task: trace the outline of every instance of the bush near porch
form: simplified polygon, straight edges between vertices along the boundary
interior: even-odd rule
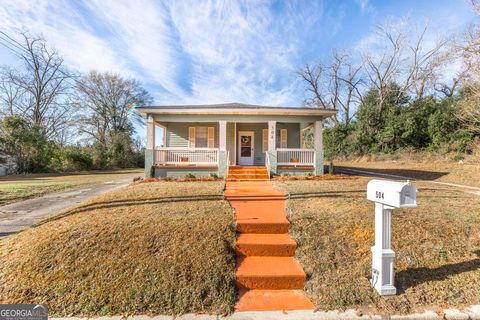
[[[409,313],[430,306],[444,307],[449,306],[459,307],[480,303],[480,199],[478,195],[424,182],[413,182],[420,189],[417,198],[419,207],[415,209],[395,210],[393,214],[392,230],[392,246],[397,255],[396,264],[396,284],[399,295],[382,299],[370,286],[371,260],[370,248],[374,243],[374,204],[366,200],[366,185],[370,178],[360,177],[356,179],[275,182],[277,187],[291,193],[291,198],[287,203],[291,224],[290,232],[297,242],[297,257],[307,273],[306,291],[318,309],[325,310],[353,308],[388,313]]]
[[[156,182],[135,185],[96,198],[63,213],[40,225],[0,241],[0,303],[47,303],[52,315],[61,316],[73,315],[166,314],[175,315],[189,312],[223,314],[231,312],[236,298],[234,282],[235,257],[234,248],[235,235],[233,214],[228,204],[222,197],[224,182]]]

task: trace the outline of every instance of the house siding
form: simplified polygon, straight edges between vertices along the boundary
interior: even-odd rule
[[[287,148],[301,148],[300,143],[300,124],[298,123],[277,123],[277,144],[279,148],[280,146],[280,129],[287,129]]]
[[[219,137],[219,124],[214,122],[212,123],[205,122],[187,123],[171,122],[165,124],[167,131],[166,147],[183,147],[188,148],[188,127],[197,127],[201,126],[208,127],[214,127],[215,129],[214,147],[218,149]]]

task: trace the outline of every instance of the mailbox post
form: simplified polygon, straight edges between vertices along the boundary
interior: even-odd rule
[[[367,186],[367,199],[371,201],[375,202],[375,245],[371,247],[372,257],[372,275],[371,284],[377,290],[380,295],[396,295],[396,289],[394,285],[395,274],[394,269],[395,253],[391,248],[391,215],[394,208],[416,208],[416,189],[409,181],[405,182],[401,182],[384,180],[371,180]]]

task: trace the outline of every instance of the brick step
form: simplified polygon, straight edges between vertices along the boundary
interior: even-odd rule
[[[227,178],[242,179],[267,179],[270,177],[266,174],[229,174]]]
[[[254,179],[238,178],[227,178],[227,181],[234,182],[255,182],[264,181],[268,181],[268,179],[258,179],[252,178]]]
[[[290,235],[286,233],[282,234],[256,234],[242,233],[238,235],[236,242],[236,251],[238,255],[249,256],[284,256],[293,257],[295,254],[296,246],[296,242],[292,239]]]
[[[264,311],[287,310],[309,310],[314,309],[314,305],[306,296],[302,290],[249,290],[241,289],[239,292],[239,298],[235,306],[235,311]]]
[[[261,174],[268,175],[268,173],[265,169],[265,171],[252,171],[248,170],[250,171],[230,171],[229,170],[228,175],[239,174]]]
[[[290,225],[289,222],[270,222],[266,221],[262,222],[250,222],[244,221],[246,222],[237,222],[236,227],[237,232],[244,233],[249,233],[260,234],[264,233],[277,234],[287,233]]]
[[[228,172],[267,172],[267,169],[265,168],[229,168]]]
[[[252,196],[242,195],[239,195],[235,196],[229,196],[225,198],[230,201],[259,201],[278,200],[285,200],[287,196],[283,195],[264,195]],[[257,181],[259,180],[254,180]]]
[[[257,188],[258,189],[254,192],[247,192],[244,190],[236,188],[227,187],[225,190],[224,194],[227,199],[239,197],[246,197],[251,198],[260,197],[258,198],[267,197],[271,197],[281,199],[285,199],[287,195],[284,193],[279,191]],[[282,214],[285,208],[282,208]]]
[[[237,231],[244,233],[287,233],[290,224],[284,212],[285,201],[276,199],[266,199],[264,200],[257,198],[246,201],[240,197],[235,198],[227,197],[235,211],[237,227]],[[248,198],[246,196],[242,198]]]
[[[244,289],[264,289],[268,290],[273,289],[302,289],[306,279],[306,275],[301,266],[293,257],[258,257],[246,257],[238,259],[237,263],[236,280],[237,287]]]

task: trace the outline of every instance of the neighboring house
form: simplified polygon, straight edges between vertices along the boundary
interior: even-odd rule
[[[272,107],[233,103],[229,104],[152,106],[135,109],[147,119],[147,138],[145,160],[145,175],[166,176],[184,176],[189,173],[199,176],[215,173],[222,177],[226,176],[229,166],[266,166],[271,174],[290,173],[288,174],[308,173],[319,175],[323,174],[323,140],[322,133],[324,120],[335,114],[336,110],[315,108]],[[303,149],[303,130],[314,126],[314,149]],[[157,126],[163,129],[163,143],[155,143],[155,134]],[[154,147],[159,144],[165,147]]]
[[[0,176],[4,176],[11,173],[15,172],[16,166],[16,164],[13,158],[4,154],[0,152]]]

